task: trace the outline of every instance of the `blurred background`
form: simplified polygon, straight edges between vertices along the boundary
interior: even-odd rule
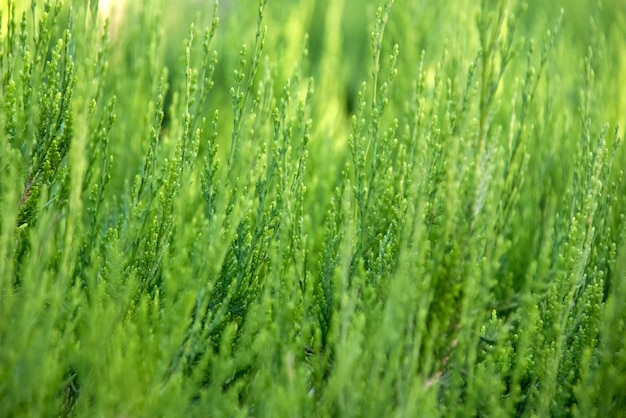
[[[344,146],[350,129],[350,117],[355,110],[359,89],[364,81],[371,82],[372,51],[370,34],[374,27],[376,10],[384,0],[267,0],[262,26],[267,28],[264,56],[255,77],[257,82],[266,74],[270,74],[276,98],[297,67],[304,78],[313,77],[315,89],[314,98],[310,104],[314,126],[310,163],[312,173],[317,173],[316,165],[332,176],[338,167],[326,167],[326,154]],[[191,67],[200,67],[204,28],[210,27],[213,17],[214,3],[209,0],[148,1],[100,0],[98,4],[88,3],[93,15],[99,7],[97,18],[99,34],[106,18],[110,21],[107,93],[117,95],[117,110],[135,115],[137,120],[132,124],[117,123],[114,129],[114,137],[128,140],[115,159],[127,166],[139,164],[147,146],[144,140],[135,140],[135,132],[146,132],[151,112],[148,105],[153,100],[162,68],[167,68],[168,87],[165,102],[165,129],[183,88],[185,74],[184,59],[185,43],[193,22],[195,41],[191,54]],[[623,122],[626,108],[626,1],[572,0],[529,0],[524,3],[512,1],[505,2],[508,13],[518,12],[515,37],[519,42],[517,70],[506,74],[502,83],[514,91],[516,82],[523,74],[531,41],[535,44],[534,62],[538,61],[547,31],[556,26],[563,11],[553,59],[548,64],[553,78],[538,87],[558,89],[553,105],[579,107],[583,63],[592,48],[594,77],[603,81],[594,87],[594,114],[597,124]],[[433,85],[436,74],[442,70],[454,88],[465,85],[469,68],[477,59],[480,46],[476,21],[481,8],[496,10],[502,2],[498,0],[396,0],[387,24],[381,59],[384,73],[393,44],[399,44],[398,73],[403,80],[391,92],[391,114],[402,112],[409,82],[418,78],[422,56],[427,88]],[[255,41],[259,4],[258,0],[220,0],[218,9],[219,25],[212,47],[217,54],[215,85],[206,104],[206,114],[211,116],[215,109],[230,109],[230,88],[234,85],[233,70],[238,66],[242,44],[247,46],[246,57],[248,69]],[[226,150],[233,116],[221,113],[220,128]],[[31,0],[14,1],[17,16],[30,9]],[[39,1],[35,8],[38,17],[43,13],[43,2]],[[6,18],[8,2],[1,2],[0,10]],[[60,18],[68,19],[69,10],[66,6]],[[308,48],[308,58],[302,59],[303,48]],[[507,91],[501,93],[503,100],[510,100]]]
[[[370,37],[376,9],[383,0],[268,0],[264,23],[267,27],[267,51],[278,51],[281,56],[268,59],[296,62],[304,45],[308,46],[311,75],[318,81],[317,87],[332,90],[323,92],[337,98],[348,113],[352,111],[360,84],[370,78],[371,57]],[[547,28],[553,27],[563,9],[562,33],[556,46],[584,57],[589,46],[594,46],[599,75],[613,77],[617,86],[625,85],[626,23],[626,1],[576,0],[527,0],[525,11],[518,25],[518,36],[541,42]],[[400,44],[399,71],[415,73],[421,51],[426,51],[425,63],[438,63],[444,48],[448,48],[448,56],[466,69],[479,47],[475,21],[482,2],[495,10],[501,2],[496,0],[451,0],[434,2],[425,0],[396,0],[387,29],[387,53],[394,42]],[[180,62],[191,22],[200,28],[210,25],[214,2],[209,0],[148,1],[98,0],[99,20],[110,19],[111,42],[114,47],[130,40],[139,39],[137,47],[147,49],[147,33],[137,34],[139,21],[151,20],[160,26],[161,34],[156,50],[163,65],[174,69]],[[218,67],[217,80],[229,87],[232,83],[232,71],[238,62],[241,44],[253,45],[259,4],[258,0],[220,0],[219,9],[220,27],[217,34]],[[613,118],[624,114],[624,94],[613,95],[615,102],[614,111],[606,117]],[[16,16],[31,8],[31,0],[15,0]],[[180,74],[169,73],[169,79],[173,87],[177,86]],[[141,57],[141,51],[133,51],[126,59],[127,63]],[[514,9],[517,1],[507,1],[507,9]],[[6,13],[8,2],[1,2],[0,11]],[[290,66],[286,65],[274,71],[290,71]],[[36,6],[41,13],[44,1],[38,1]],[[95,10],[93,1],[83,0]],[[329,78],[340,80],[336,86]]]
[[[268,0],[264,22],[268,28],[268,42],[279,46],[278,50],[283,52],[282,60],[296,60],[300,52],[302,38],[305,33],[309,35],[308,45],[313,73],[319,75],[323,57],[331,53],[339,66],[333,69],[333,75],[341,78],[345,88],[343,92],[352,99],[361,83],[369,78],[370,58],[370,38],[376,7],[383,5],[383,0]],[[527,0],[525,10],[518,28],[518,34],[540,43],[547,28],[552,28],[563,8],[562,32],[565,39],[559,37],[559,43],[584,55],[588,47],[595,44],[606,66],[600,69],[616,76],[623,74],[624,48],[626,36],[626,1],[576,0]],[[481,5],[478,0],[452,0],[435,2],[424,0],[395,0],[388,28],[387,43],[399,43],[401,47],[400,58],[406,57],[404,65],[415,66],[413,51],[426,50],[426,60],[438,61],[444,46],[454,45],[463,50],[462,55],[474,54],[478,47],[478,39],[475,21]],[[174,63],[182,53],[182,42],[187,36],[191,22],[209,23],[213,2],[209,0],[181,0],[174,2],[133,2],[126,0],[100,0],[101,13],[112,20],[112,32],[131,30],[136,15],[142,13],[138,8],[161,8],[166,63]],[[220,27],[219,33],[221,67],[232,69],[238,58],[239,48],[243,43],[251,44],[255,32],[258,4],[258,0],[220,0],[219,5]],[[490,0],[481,2],[496,10],[500,1]],[[517,1],[506,1],[508,9],[514,9]],[[450,51],[451,56],[462,51]]]

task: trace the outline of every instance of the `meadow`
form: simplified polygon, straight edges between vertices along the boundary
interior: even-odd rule
[[[94,1],[4,1],[0,6],[0,417],[626,417],[626,152],[621,144],[626,120],[626,3],[618,1],[460,0],[256,0],[120,2],[108,9]]]

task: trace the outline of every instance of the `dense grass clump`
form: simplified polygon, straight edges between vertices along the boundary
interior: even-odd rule
[[[94,1],[6,1],[0,11],[0,417],[64,416],[465,417],[626,416],[626,223],[626,154],[620,145],[626,105],[622,88],[626,83],[626,10],[621,2],[567,1],[278,0],[202,2],[120,2],[118,12],[105,15]]]

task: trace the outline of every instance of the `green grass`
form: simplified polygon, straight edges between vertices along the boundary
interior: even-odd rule
[[[217,7],[189,1],[180,9],[156,0],[150,3],[128,1],[125,12],[107,22],[89,2],[2,2],[0,14],[0,417],[65,416],[469,417],[626,416],[626,336],[625,153],[621,143],[626,102],[620,89],[626,81],[625,7],[619,2],[416,1],[412,0],[225,1]]]

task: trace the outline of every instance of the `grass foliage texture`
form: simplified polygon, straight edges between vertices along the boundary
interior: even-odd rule
[[[625,112],[626,58],[624,2],[569,1],[283,0],[233,0],[209,6],[198,2],[125,2],[108,19],[93,1],[7,1],[0,8],[0,416],[153,417],[192,416],[311,417],[626,417],[626,223],[626,154],[620,144]]]

